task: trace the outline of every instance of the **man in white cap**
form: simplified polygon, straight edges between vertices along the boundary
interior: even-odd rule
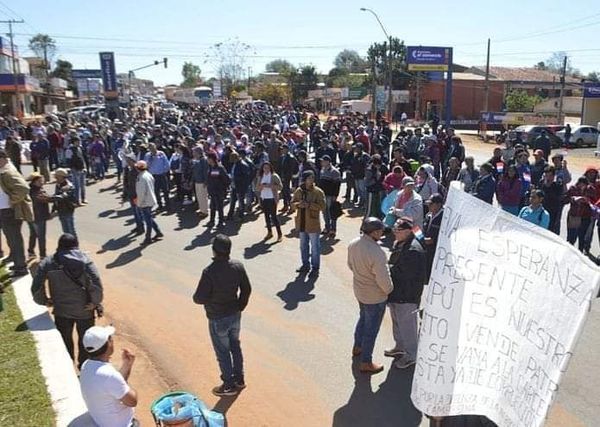
[[[110,359],[114,352],[114,344],[112,336],[115,332],[115,328],[111,326],[94,326],[87,330],[83,339],[83,344],[90,357],[83,365],[80,374],[80,385],[83,398],[86,403],[90,415],[99,427],[136,427],[140,424],[134,417],[134,408],[138,402],[137,392],[127,383],[136,356],[124,348],[122,352],[122,366],[118,370],[110,363]]]

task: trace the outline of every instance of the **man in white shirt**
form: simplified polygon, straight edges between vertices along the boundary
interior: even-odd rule
[[[90,357],[82,366],[80,374],[80,384],[83,397],[92,418],[99,427],[138,427],[139,423],[134,417],[134,407],[138,404],[137,393],[127,382],[136,356],[124,348],[122,352],[122,367],[118,370],[109,362],[114,350],[114,345],[112,337],[115,331],[114,327],[93,326],[86,331],[83,340],[83,344]]]

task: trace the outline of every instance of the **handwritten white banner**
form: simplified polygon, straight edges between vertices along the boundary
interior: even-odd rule
[[[562,375],[566,370],[575,344],[581,331],[600,282],[600,273],[597,267],[560,237],[489,205],[452,186],[449,192],[430,281],[425,291],[424,311],[411,397],[416,407],[428,415],[439,416],[470,414],[485,415],[501,427],[535,427],[543,424]]]

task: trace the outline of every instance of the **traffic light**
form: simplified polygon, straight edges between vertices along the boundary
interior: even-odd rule
[[[163,59],[164,68],[166,69],[167,67],[167,60],[168,60],[165,56]]]

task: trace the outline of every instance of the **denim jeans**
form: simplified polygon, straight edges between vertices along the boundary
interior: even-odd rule
[[[142,229],[144,228],[144,222],[140,208],[137,207],[133,201],[133,198],[129,198],[131,199],[129,200],[132,212],[136,225],[137,228]]]
[[[355,192],[358,196],[358,202],[362,205],[366,202],[367,196],[367,194],[365,182],[364,178],[362,179],[355,179]]]
[[[244,382],[243,363],[243,357],[240,342],[241,312],[219,319],[209,319],[209,330],[211,339],[220,369],[221,373],[221,378],[224,384],[229,387],[233,386],[235,382]]]
[[[300,245],[302,265],[306,267],[310,267],[314,270],[319,270],[320,266],[320,237],[319,233],[315,233],[299,232],[300,241]]]
[[[86,198],[85,189],[85,178],[86,174],[84,170],[79,171],[71,168],[71,175],[74,188],[75,192],[75,196],[77,203],[84,202]]]
[[[245,214],[245,209],[246,205],[245,200],[247,190],[245,189],[238,190],[237,188],[231,188],[230,193],[230,198],[228,216],[231,219],[235,213],[236,203],[239,203],[238,212],[240,218],[243,218]]]
[[[152,216],[152,207],[144,207],[139,209],[142,217],[145,224],[145,230],[146,236],[145,234],[146,239],[151,239],[151,233],[153,229],[157,233],[161,233],[160,229],[155,221]]]
[[[23,270],[27,269],[24,244],[23,238],[21,230],[22,224],[23,221],[15,217],[15,213],[13,209],[8,208],[0,210],[0,221],[10,252],[10,257],[14,264],[14,268],[17,270]]]
[[[39,254],[40,258],[46,257],[46,221],[37,221],[29,223],[30,234],[29,239],[28,252],[31,253],[35,252],[35,247],[36,241],[38,242]]]
[[[77,237],[76,230],[75,232],[74,215],[72,214],[62,214],[64,215],[59,215],[59,218],[61,225],[63,233],[67,233],[71,234],[76,237]]]
[[[361,348],[361,363],[372,363],[372,354],[374,349],[375,343],[382,321],[385,311],[386,301],[376,304],[364,304],[359,302],[359,319],[356,325],[354,336],[354,347]]]
[[[102,158],[94,158],[93,160],[94,170],[94,174],[96,179],[104,179],[105,177],[105,169],[104,165],[103,160]]]
[[[323,213],[324,218],[325,230],[336,232],[336,226],[337,220],[332,218],[330,210],[333,203],[337,198],[334,196],[325,196],[326,203],[326,207]]]
[[[153,175],[154,179],[154,188],[155,194],[159,208],[163,208],[163,203],[161,197],[161,191],[164,196],[165,207],[169,208],[169,183],[167,174],[162,174],[160,175]]]

